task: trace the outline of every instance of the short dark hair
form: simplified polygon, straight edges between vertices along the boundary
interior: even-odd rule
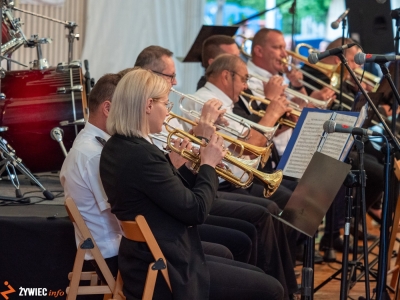
[[[253,56],[254,52],[254,47],[258,45],[260,46],[264,46],[265,45],[267,41],[268,35],[271,32],[275,32],[279,34],[282,34],[282,32],[276,29],[264,28],[262,28],[255,34],[252,40],[252,44],[251,53]]]
[[[89,95],[89,99],[88,103],[90,113],[94,113],[97,109],[103,102],[107,100],[111,101],[113,95],[116,87],[123,75],[110,73],[102,76],[96,83]]]
[[[213,59],[224,52],[223,51],[220,47],[222,45],[230,45],[235,43],[235,41],[232,37],[225,35],[213,35],[208,38],[203,42],[202,49],[202,65],[205,69],[206,68],[210,65],[208,63],[209,59]]]
[[[165,48],[158,46],[152,45],[142,50],[138,56],[134,66],[136,67],[140,67],[144,69],[148,69],[153,70],[158,72],[162,72],[165,68],[165,64],[161,59],[163,56],[172,57],[173,53],[169,50]]]

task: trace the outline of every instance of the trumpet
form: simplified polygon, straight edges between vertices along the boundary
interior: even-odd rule
[[[307,103],[311,103],[318,108],[325,109],[327,108],[328,102],[329,101],[325,101],[319,100],[314,98],[303,94],[299,92],[289,88],[285,88],[285,94],[302,99],[303,100]],[[262,81],[266,83],[270,80],[266,78],[259,75],[253,74],[249,74],[249,77],[252,77]]]
[[[242,90],[241,94],[249,99],[249,109],[252,113],[261,117],[265,116],[265,111],[263,110],[254,110],[252,107],[251,102],[256,101],[258,101],[267,105],[271,104],[270,103],[270,100],[260,97],[255,96],[244,92]],[[285,118],[280,118],[278,121],[279,124],[288,126],[289,127],[294,128],[296,125],[296,123],[292,121]],[[289,114],[299,117],[301,113],[300,111],[293,109],[291,113]]]
[[[224,134],[219,132],[215,132],[220,136],[235,146],[235,152],[237,157],[241,157],[241,156],[245,155],[245,152],[250,153],[260,158],[260,163],[263,168],[270,157],[272,144],[273,143],[269,143],[266,147],[260,147],[235,139]],[[183,117],[170,112],[169,115],[170,115],[165,122],[166,123],[165,127],[168,132],[171,133],[170,127],[171,128],[173,127],[169,125],[170,120],[174,118],[187,123],[193,126],[197,126],[197,123],[193,121]]]
[[[250,129],[254,129],[264,135],[268,139],[266,140],[271,140],[277,130],[278,126],[272,127],[267,127],[243,118],[233,113],[225,113],[223,116],[233,121],[238,123],[246,129],[248,129],[243,133],[235,130],[229,127],[220,125],[215,126],[219,129],[229,132],[234,135],[241,139],[246,139],[250,133]],[[193,96],[187,95],[178,91],[171,87],[171,91],[181,96],[180,101],[179,99],[180,107],[181,111],[195,118],[200,118],[200,113],[194,110],[187,110],[183,105],[184,98],[192,101],[203,106],[207,102]]]
[[[248,176],[242,181],[243,175],[239,178],[233,174],[230,170],[223,167],[217,166],[215,168],[218,175],[222,178],[241,188],[247,188],[251,186],[254,177],[258,178],[264,185],[264,197],[268,198],[273,195],[281,183],[283,176],[282,170],[278,170],[271,174],[264,173],[244,163],[229,152],[224,156],[223,160],[241,169]],[[174,146],[172,140],[174,135],[181,137],[187,137],[192,142],[204,148],[207,144],[185,131],[174,128],[166,123],[164,123],[165,126],[170,128],[167,140],[167,146],[173,151],[179,154],[184,158],[192,162],[192,167],[195,171],[199,169],[201,160],[199,155],[185,149],[181,150]]]

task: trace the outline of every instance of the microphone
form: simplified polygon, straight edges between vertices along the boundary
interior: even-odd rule
[[[58,142],[65,157],[67,156],[67,152],[65,147],[63,143],[63,135],[64,133],[62,129],[58,127],[54,127],[50,132],[50,135],[52,139]]]
[[[337,20],[331,23],[331,27],[332,29],[336,29],[340,26],[339,25],[342,21],[348,14],[350,10],[350,8],[349,8],[342,14],[341,14]]]
[[[338,124],[332,120],[328,120],[323,124],[323,128],[325,132],[330,133],[338,132],[341,133],[348,133],[354,135],[367,136],[365,135],[374,136],[382,136],[382,134],[381,133],[366,129],[358,127],[354,127],[342,124]]]
[[[312,52],[308,57],[308,62],[312,64],[316,64],[318,61],[323,59],[329,56],[339,54],[343,52],[343,50],[350,48],[358,44],[356,43],[349,43],[351,44],[346,44],[340,47],[334,48],[320,53],[318,52]]]
[[[371,54],[367,54],[360,52],[353,57],[356,63],[356,64],[361,65],[365,63],[371,62],[380,63],[384,63],[393,61],[400,60],[400,56],[398,55],[389,55]]]

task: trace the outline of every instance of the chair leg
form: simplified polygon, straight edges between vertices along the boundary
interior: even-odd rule
[[[85,251],[79,248],[78,249],[73,268],[72,277],[70,281],[69,288],[67,288],[67,295],[66,299],[68,300],[72,300],[76,299],[78,291],[82,270],[84,259]]]
[[[142,300],[151,300],[153,296],[156,280],[158,272],[158,270],[153,270],[152,267],[154,264],[155,263],[151,263],[149,266],[145,284],[143,296]]]
[[[111,300],[125,300],[126,298],[123,294],[123,283],[121,275],[119,271],[118,270],[117,278],[115,283],[115,287],[113,293],[113,299]]]

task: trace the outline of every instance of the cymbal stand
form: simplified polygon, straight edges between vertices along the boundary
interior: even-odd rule
[[[21,9],[12,6],[12,9],[18,11],[35,16],[41,18],[49,20],[57,23],[62,24],[68,29],[68,33],[66,36],[68,40],[68,64],[72,61],[73,53],[73,44],[75,40],[79,40],[79,34],[75,34],[74,31],[77,26],[78,26],[75,22],[69,21],[63,21],[52,18],[38,14],[34,13]]]
[[[2,160],[0,163],[0,175],[6,170],[13,184],[16,189],[16,198],[12,198],[4,197],[0,196],[0,200],[7,201],[18,201],[22,196],[17,175],[15,169],[19,170],[20,172],[26,176],[34,183],[38,186],[47,200],[53,200],[54,196],[51,192],[45,189],[41,184],[25,166],[22,162],[22,160],[15,155],[15,150],[8,144],[6,140],[0,137],[0,152]]]

